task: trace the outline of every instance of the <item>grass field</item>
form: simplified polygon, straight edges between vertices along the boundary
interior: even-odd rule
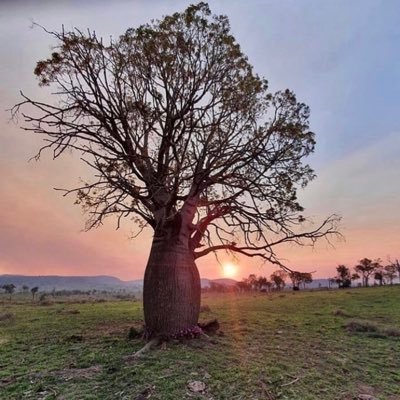
[[[142,323],[142,307],[140,302],[122,301],[52,304],[45,306],[30,303],[20,304],[3,300],[0,311],[3,321],[0,321],[0,399],[7,399],[187,399],[325,399],[355,400],[361,394],[389,400],[400,399],[400,286],[363,289],[247,295],[224,294],[220,295],[205,294],[202,301],[212,310],[201,314],[201,321],[218,317],[223,335],[215,336],[212,343],[200,339],[183,343],[170,343],[164,348],[158,348],[135,360],[125,358],[144,344],[139,340],[127,340],[130,326],[140,327]],[[201,381],[207,386],[201,394],[190,391],[187,384],[193,381]]]

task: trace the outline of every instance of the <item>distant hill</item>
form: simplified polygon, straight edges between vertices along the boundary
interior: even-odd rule
[[[102,290],[118,290],[122,289],[138,291],[142,289],[143,284],[143,280],[133,281],[124,281],[112,276],[59,276],[55,275],[45,276],[6,275],[0,275],[0,286],[7,283],[12,283],[17,286],[17,290],[21,289],[22,286],[25,285],[31,288],[35,286],[39,287],[40,291],[63,290]]]
[[[40,291],[65,290],[80,290],[84,291],[96,289],[97,290],[105,290],[112,291],[114,290],[143,291],[143,280],[138,280],[124,281],[112,276],[100,275],[102,276],[59,276],[55,275],[41,276],[11,275],[0,275],[0,286],[9,283],[13,283],[17,288],[18,292],[24,284],[30,288],[38,286]],[[201,279],[201,284],[202,288],[209,287],[211,281],[217,283],[229,286],[235,285],[236,281],[232,279],[217,279],[213,280],[207,279]]]

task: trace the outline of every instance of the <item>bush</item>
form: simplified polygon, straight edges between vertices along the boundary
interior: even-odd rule
[[[366,321],[360,320],[351,320],[346,323],[346,329],[350,332],[378,332],[379,328],[377,324],[371,321],[365,320]]]
[[[14,314],[13,314],[10,312],[4,312],[6,313],[1,313],[0,316],[0,322],[6,321],[10,321],[14,319],[15,318]]]
[[[385,335],[393,337],[400,337],[400,329],[396,327],[387,327],[382,330]]]
[[[338,310],[333,311],[333,315],[336,316],[347,317],[351,317],[351,315],[345,311],[340,309],[336,309]]]

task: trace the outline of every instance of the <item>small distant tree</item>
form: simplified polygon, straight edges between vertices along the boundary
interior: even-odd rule
[[[371,259],[365,258],[361,260],[360,260],[358,265],[354,268],[356,272],[361,274],[360,275],[362,276],[363,284],[366,287],[370,286],[369,285],[369,279],[371,275],[375,272],[379,263],[378,261],[373,262]]]
[[[385,278],[386,276],[391,286],[393,283],[393,281],[396,276],[397,270],[396,265],[392,264],[388,264],[383,269],[383,273]]]
[[[241,292],[245,292],[250,290],[250,288],[248,284],[246,279],[243,279],[243,280],[236,283],[236,285],[239,291]]]
[[[335,269],[337,270],[337,274],[335,278],[336,283],[338,284],[339,288],[346,288],[351,286],[351,275],[350,270],[347,266],[343,265],[337,265],[339,266]]]
[[[301,284],[303,284],[304,289],[307,283],[311,283],[313,281],[312,277],[312,273],[295,271],[291,271],[288,275],[292,282],[293,290],[297,290],[299,289]]]
[[[267,290],[268,288],[268,281],[266,277],[260,276],[257,280],[257,284],[258,290]]]
[[[374,280],[378,282],[379,286],[382,286],[385,282],[384,277],[385,279],[384,273],[384,269],[383,265],[381,265],[380,261],[382,260],[378,259],[373,263],[374,267]]]
[[[12,283],[8,284],[4,284],[2,287],[9,296],[9,300],[11,300],[12,296],[13,292],[14,293],[16,286]]]
[[[312,273],[302,272],[300,281],[303,285],[304,288],[307,286],[305,285],[313,282]]]
[[[399,281],[400,284],[400,261],[397,259],[393,261],[392,262],[390,258],[389,259],[390,266],[391,264],[397,272]]]
[[[351,276],[351,280],[354,281],[358,280],[360,279],[360,275],[359,274],[355,272],[355,274],[354,272]]]
[[[23,285],[22,288],[22,289],[24,293],[28,292],[29,288],[27,285]]]
[[[258,279],[256,275],[251,273],[247,279],[249,284],[251,288],[251,290],[257,290],[258,286]]]
[[[36,286],[37,287],[33,287],[31,290],[32,296],[32,300],[34,301],[36,293],[38,292],[39,288]]]
[[[336,278],[329,278],[328,281],[328,287],[331,288],[331,286],[335,284],[336,282]]]
[[[384,276],[383,271],[379,270],[374,273],[374,278],[377,282],[378,280],[379,286],[382,286],[384,282]]]
[[[249,290],[249,286],[246,281],[245,279],[244,279],[239,282],[236,282],[236,287],[238,288],[239,292],[247,292]]]
[[[287,274],[285,271],[281,270],[276,270],[278,271],[273,272],[270,277],[271,281],[275,284],[275,286],[278,291],[282,290],[285,286],[285,280],[287,276]]]
[[[301,273],[297,271],[291,271],[288,275],[292,283],[293,290],[298,290],[299,288],[300,283],[300,279]]]

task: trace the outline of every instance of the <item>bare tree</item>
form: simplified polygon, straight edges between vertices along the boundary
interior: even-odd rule
[[[116,216],[118,227],[123,217],[133,217],[139,229],[150,227],[155,233],[144,279],[144,310],[147,336],[174,335],[178,332],[187,332],[197,326],[200,304],[200,280],[195,260],[210,253],[223,250],[261,258],[285,269],[275,251],[285,243],[313,245],[318,239],[337,234],[338,217],[334,214],[311,228],[296,197],[297,187],[305,187],[314,176],[313,170],[302,161],[314,150],[315,138],[309,127],[309,108],[298,101],[292,91],[269,92],[267,81],[256,75],[231,33],[227,17],[211,15],[208,5],[201,2],[181,12],[133,29],[107,44],[93,32],[70,31],[48,32],[58,44],[48,59],[38,62],[35,71],[40,85],[56,88],[55,101],[51,103],[37,101],[23,94],[23,101],[13,109],[15,116],[22,106],[27,131],[44,135],[47,144],[39,151],[52,150],[55,159],[67,150],[74,150],[94,172],[94,180],[64,193],[75,193],[88,214],[87,229],[99,226],[107,216]]]

